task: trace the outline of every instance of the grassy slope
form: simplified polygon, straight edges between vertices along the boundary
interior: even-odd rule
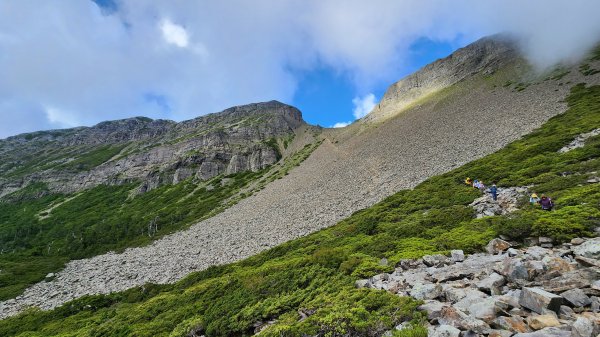
[[[0,335],[46,336],[50,335],[83,336],[131,335],[138,336],[184,336],[192,330],[203,331],[207,336],[251,335],[256,321],[279,320],[262,332],[266,336],[314,334],[335,335],[343,333],[358,335],[376,335],[406,319],[420,319],[414,312],[418,302],[380,291],[353,288],[356,279],[391,270],[398,260],[461,248],[470,253],[479,250],[495,235],[504,234],[519,239],[532,235],[544,235],[563,240],[576,236],[589,235],[592,228],[600,223],[600,184],[586,184],[587,179],[600,169],[600,137],[590,138],[584,147],[564,154],[556,151],[580,134],[600,127],[600,86],[588,87],[577,85],[568,98],[569,110],[564,114],[553,118],[541,128],[497,152],[443,175],[430,178],[412,190],[402,191],[367,209],[358,212],[335,226],[284,244],[242,261],[196,273],[174,285],[149,285],[106,296],[90,296],[71,302],[51,312],[32,311],[0,322]],[[466,176],[497,182],[502,186],[535,185],[535,192],[548,194],[556,200],[556,210],[550,213],[541,211],[522,200],[522,210],[511,215],[474,219],[472,209],[466,206],[480,194],[462,183]],[[425,336],[426,332],[416,327],[411,331],[396,335]],[[390,261],[386,267],[379,263],[384,256]],[[310,316],[302,320],[301,314]]]

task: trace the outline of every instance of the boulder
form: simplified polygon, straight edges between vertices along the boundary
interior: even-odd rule
[[[440,302],[441,301],[431,300],[425,300],[423,304],[418,307],[418,310],[425,311],[427,314],[428,320],[432,321],[433,320],[437,320],[441,315],[442,309],[449,306],[448,304]]]
[[[425,265],[429,267],[439,267],[444,266],[450,264],[450,259],[447,257],[443,255],[439,254],[434,254],[436,255],[426,255],[422,257],[422,260]]]
[[[491,297],[480,299],[480,300],[474,303],[468,308],[468,312],[471,316],[484,321],[484,322],[489,323],[493,321],[498,315],[502,311],[501,307],[496,304],[496,299]]]
[[[506,330],[491,330],[488,335],[488,337],[509,337],[513,336],[513,332]]]
[[[495,296],[498,305],[503,307],[504,310],[507,310],[504,308],[518,308],[520,307],[519,303],[520,293],[521,295],[521,290],[517,289],[516,290],[512,290],[503,295],[499,296]]]
[[[554,315],[547,314],[545,315],[535,315],[531,316],[526,319],[528,325],[534,330],[539,330],[548,327],[556,327],[560,326],[560,322],[558,320]]]
[[[586,317],[579,316],[572,326],[572,337],[596,337],[600,332],[599,326],[595,324],[592,320]]]
[[[443,290],[441,284],[428,284],[416,283],[409,292],[410,295],[416,299],[421,300],[431,300],[436,298],[442,295]]]
[[[502,252],[506,250],[511,247],[510,243],[501,239],[497,238],[495,238],[488,243],[486,247],[486,251],[490,254],[497,254]]]
[[[446,286],[444,289],[444,296],[447,302],[455,303],[466,297],[467,293],[465,289],[463,288],[458,288],[450,286]]]
[[[559,312],[559,317],[562,319],[574,319],[575,315],[575,313],[571,307],[565,305],[561,305]]]
[[[592,297],[591,298],[591,305],[590,305],[592,312],[596,313],[600,312],[600,298],[595,296],[594,296]]]
[[[415,269],[423,265],[421,259],[403,259],[398,262],[397,267],[400,267],[405,270],[414,269]]]
[[[508,256],[513,257],[514,257],[518,256],[522,254],[521,251],[518,250],[514,248],[509,248],[507,251]]]
[[[537,246],[534,246],[527,248],[525,252],[527,257],[530,259],[539,260],[543,259],[546,256],[551,255],[552,251],[549,249]]]
[[[512,336],[513,337],[571,337],[571,332],[566,330],[563,330],[559,328],[555,327],[551,327],[547,328],[544,328],[544,329],[533,332],[527,333],[518,333]]]
[[[585,242],[585,240],[581,238],[574,238],[569,242],[573,245],[579,245]]]
[[[477,303],[481,301],[488,296],[484,293],[478,290],[474,289],[465,289],[466,296],[459,301],[454,304],[454,307],[464,312],[468,312],[470,307]]]
[[[566,260],[562,258],[553,256],[545,256],[542,260],[543,268],[546,273],[555,273],[555,275],[559,275],[563,273],[569,272],[575,269],[573,265]]]
[[[524,307],[533,311],[539,314],[544,314],[545,309],[553,311],[559,314],[560,307],[562,303],[562,297],[558,295],[551,293],[539,288],[532,288],[524,287],[521,292],[521,295],[519,300],[519,304]]]
[[[487,293],[494,295],[500,294],[500,288],[507,282],[503,276],[493,272],[487,277],[483,279],[476,283],[478,289]]]
[[[369,288],[370,284],[368,279],[365,279],[361,280],[357,280],[355,283],[355,287],[358,288]]]
[[[544,272],[543,264],[539,261],[525,261],[520,258],[514,258],[506,257],[502,262],[498,269],[496,267],[496,271],[503,275],[510,281],[518,284],[522,284],[528,281],[532,281],[535,277]]]
[[[600,268],[600,260],[598,259],[589,258],[582,256],[577,256],[575,257],[576,261],[585,266],[589,267],[593,267]]]
[[[567,303],[575,307],[583,307],[591,304],[591,300],[584,292],[584,291],[578,288],[575,288],[564,292],[560,295],[565,299]]]
[[[431,337],[459,337],[461,331],[458,329],[450,325],[439,325],[441,326],[436,326],[429,330],[428,336]]]
[[[528,332],[532,330],[525,323],[521,317],[517,316],[512,316],[508,317],[506,316],[502,316],[495,319],[491,324],[491,326],[500,329],[504,330],[508,330],[512,332]]]
[[[592,283],[600,278],[600,271],[596,268],[584,268],[565,273],[558,277],[548,280],[542,281],[542,287],[551,292],[560,292],[576,288],[585,288],[590,287]]]
[[[489,331],[490,329],[489,325],[482,321],[473,317],[469,316],[460,310],[453,307],[447,307],[442,309],[440,319],[439,317],[438,322],[442,325],[450,325],[462,330],[470,330],[478,333],[483,334]]]
[[[463,251],[461,250],[451,250],[450,255],[451,253],[451,260],[454,262],[462,262],[465,260],[465,256]]]
[[[573,247],[574,254],[588,258],[600,259],[600,238],[595,238],[587,241],[577,246]]]

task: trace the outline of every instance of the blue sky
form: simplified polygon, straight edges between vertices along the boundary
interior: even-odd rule
[[[306,121],[310,123],[328,127],[340,122],[354,121],[353,111],[355,107],[352,100],[368,93],[357,92],[356,88],[346,74],[340,73],[333,69],[324,67],[319,67],[313,70],[301,72],[297,75],[300,79],[297,91],[290,103],[301,110]],[[399,79],[440,58],[446,57],[458,48],[463,47],[464,42],[452,41],[435,41],[425,38],[420,38],[411,45],[405,66],[397,73]],[[381,83],[371,88],[370,93],[374,94],[376,101],[380,100],[390,83]]]
[[[524,55],[541,70],[558,62],[577,60],[600,39],[600,22],[596,16],[600,9],[600,2],[589,0],[535,0],[524,2],[516,0],[477,1],[473,0],[370,0],[237,0],[215,1],[189,0],[93,0],[71,1],[4,0],[0,5],[0,138],[24,132],[95,124],[102,121],[141,116],[179,121],[223,110],[232,106],[275,99],[299,107],[308,122],[324,126],[345,125],[364,115],[380,99],[389,85],[425,65],[481,37],[501,32],[512,34],[520,41]]]

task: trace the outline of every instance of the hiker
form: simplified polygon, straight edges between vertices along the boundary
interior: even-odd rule
[[[483,192],[484,189],[485,191],[485,186],[483,182],[481,181],[476,180],[476,182],[473,186]]]
[[[465,180],[465,184],[471,186],[473,185],[473,180],[472,182],[471,178],[467,177]]]
[[[493,184],[490,188],[490,192],[492,195],[493,200],[496,201],[497,201],[497,187],[495,183],[493,183]]]
[[[530,197],[530,203],[534,205],[540,202],[540,199],[536,193],[533,193]]]
[[[551,198],[547,197],[546,195],[542,195],[540,200],[539,202],[541,206],[542,210],[544,210],[551,211],[554,205],[554,204]]]
[[[480,184],[479,180],[475,179],[473,183],[473,187],[478,189],[480,185]]]

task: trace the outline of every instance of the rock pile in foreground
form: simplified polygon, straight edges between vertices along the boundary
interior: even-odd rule
[[[427,313],[429,337],[487,336],[494,337],[595,337],[600,335],[600,238],[586,239],[578,238],[558,247],[548,248],[533,246],[522,249],[511,248],[512,244],[500,239],[494,239],[487,246],[488,253],[479,253],[465,257],[462,251],[452,251],[451,256],[430,255],[414,260],[402,260],[392,274],[380,274],[368,279],[357,281],[357,286],[388,290],[401,296],[410,296],[425,302],[418,308]],[[536,242],[544,242],[548,246],[549,238],[539,238]],[[395,329],[403,329],[407,324],[402,324]]]

